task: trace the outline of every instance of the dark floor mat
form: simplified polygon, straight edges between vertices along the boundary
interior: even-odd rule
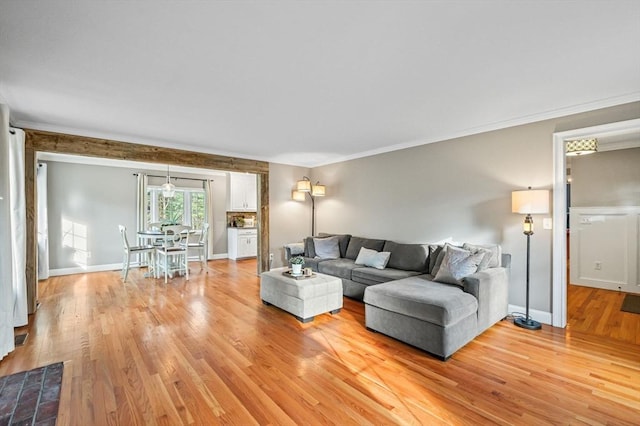
[[[627,294],[624,299],[622,304],[621,311],[633,313],[640,314],[640,295]]]

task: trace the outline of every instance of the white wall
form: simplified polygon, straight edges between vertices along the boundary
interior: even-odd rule
[[[571,157],[571,207],[619,206],[640,206],[640,147],[620,150],[606,151],[584,156]]]
[[[319,180],[327,186],[327,197],[317,201],[317,232],[349,233],[359,236],[385,238],[403,242],[429,242],[451,237],[459,241],[500,243],[513,256],[510,291],[510,303],[519,306],[525,305],[525,264],[526,240],[522,233],[523,217],[511,213],[511,191],[528,187],[551,189],[553,178],[552,133],[640,117],[640,102],[620,106],[417,147],[311,169],[312,180]],[[305,169],[272,165],[271,188],[271,250],[279,250],[282,243],[300,240],[311,232],[302,220],[301,205],[290,201],[290,189]],[[551,231],[542,229],[542,216],[536,216],[536,232],[531,241],[531,308],[547,312],[551,311]]]
[[[270,253],[274,253],[273,268],[285,265],[285,258],[283,246],[288,243],[299,242],[311,233],[311,212],[310,201],[300,202],[291,200],[291,192],[297,181],[301,180],[304,175],[309,176],[310,170],[306,168],[281,165],[272,163],[269,168],[270,228]]]

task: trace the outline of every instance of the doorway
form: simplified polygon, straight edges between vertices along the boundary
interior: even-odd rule
[[[552,326],[566,328],[567,320],[567,261],[568,253],[566,240],[567,232],[566,214],[568,205],[567,201],[566,170],[565,144],[567,140],[594,137],[607,137],[637,133],[640,132],[640,119],[619,122],[562,132],[554,133],[553,138],[554,173],[553,198],[554,211],[553,216],[554,227],[553,232],[553,266],[552,303]]]

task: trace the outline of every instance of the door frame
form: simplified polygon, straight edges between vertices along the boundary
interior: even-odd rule
[[[591,137],[598,137],[623,134],[640,130],[640,119],[635,119],[553,133],[553,168],[554,172],[553,189],[553,238],[552,251],[553,255],[552,268],[552,326],[566,328],[567,318],[567,257],[566,236],[567,232],[566,219],[566,177],[565,140],[576,139]]]

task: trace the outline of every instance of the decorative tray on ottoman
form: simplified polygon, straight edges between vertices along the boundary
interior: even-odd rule
[[[316,275],[316,273],[312,273],[312,274],[307,276],[307,275],[302,274],[298,275],[294,275],[291,270],[288,270],[282,273],[284,276],[298,280],[306,279],[310,278],[314,278]]]

